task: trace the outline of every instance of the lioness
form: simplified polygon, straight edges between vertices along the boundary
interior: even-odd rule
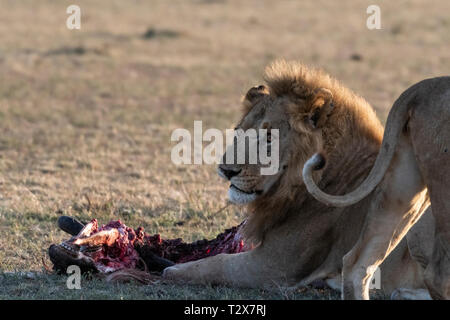
[[[363,227],[367,212],[379,195],[375,193],[348,207],[330,207],[314,199],[308,192],[302,180],[301,172],[306,161],[319,151],[328,155],[326,166],[313,174],[320,187],[330,193],[339,194],[346,193],[360,185],[372,168],[382,141],[383,128],[369,104],[320,70],[312,69],[298,63],[279,61],[266,68],[265,77],[266,85],[250,88],[243,101],[244,114],[236,129],[279,129],[279,171],[273,175],[260,175],[261,164],[220,164],[218,170],[220,175],[230,181],[229,200],[247,206],[247,220],[243,227],[244,236],[256,246],[253,250],[236,254],[224,254],[166,268],[163,274],[166,278],[184,279],[191,282],[225,284],[244,287],[262,287],[274,285],[295,286],[307,285],[318,279],[325,279],[330,286],[339,289],[343,257],[355,244]],[[433,229],[432,215],[428,214],[423,228],[416,229],[414,260],[410,255],[407,242],[403,241],[381,267],[381,286],[386,294],[390,294],[397,288],[406,289],[394,292],[397,298],[410,289],[424,289],[422,267],[416,261],[427,261],[428,250],[422,248],[423,229],[429,234]],[[428,193],[422,188],[413,200],[411,214],[417,216],[429,205]],[[270,144],[271,136],[260,136]]]
[[[343,275],[343,298],[369,299],[369,280],[377,266],[381,264],[421,215],[427,204],[426,195],[427,188],[431,199],[432,212],[436,221],[434,246],[431,260],[426,269],[426,284],[432,297],[438,299],[450,299],[450,77],[440,77],[422,81],[412,86],[401,95],[394,104],[388,117],[382,145],[374,166],[369,175],[357,189],[350,193],[339,196],[332,196],[323,192],[315,183],[313,177],[313,170],[324,164],[324,157],[318,153],[306,163],[303,170],[303,179],[308,189],[314,197],[324,203],[334,206],[343,206],[352,205],[369,195],[371,203],[363,230],[356,244],[344,258]],[[322,178],[326,176],[324,171]]]

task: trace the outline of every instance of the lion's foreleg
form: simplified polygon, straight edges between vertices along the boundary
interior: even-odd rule
[[[367,218],[366,224],[361,234],[360,238],[352,250],[343,257],[343,281],[342,294],[344,299],[369,299],[369,288],[370,282],[374,274],[377,269],[385,259],[394,249],[411,227],[420,217],[428,205],[428,198],[426,188],[411,201],[414,205],[405,211],[398,209],[387,209],[370,212]]]
[[[223,284],[241,287],[259,287],[263,286],[266,280],[264,276],[265,272],[265,266],[255,259],[255,255],[251,251],[235,254],[222,254],[186,263],[179,264],[165,269],[162,276],[167,279],[182,280],[190,283],[209,284]]]
[[[425,273],[425,281],[433,299],[450,299],[450,246],[449,248],[450,240],[450,233],[445,234],[437,234],[435,238],[432,257],[430,262],[427,267]]]

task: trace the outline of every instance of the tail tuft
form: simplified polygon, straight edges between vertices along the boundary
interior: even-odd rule
[[[313,160],[315,165],[313,168],[313,170],[317,171],[322,169],[324,168],[326,164],[326,160],[325,156],[321,153],[316,153],[314,156]]]

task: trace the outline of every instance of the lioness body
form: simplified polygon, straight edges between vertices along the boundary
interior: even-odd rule
[[[338,283],[342,268],[342,258],[357,242],[370,208],[380,195],[375,192],[352,206],[336,208],[322,204],[309,195],[302,181],[301,172],[306,160],[320,150],[329,156],[325,169],[314,173],[320,187],[330,194],[345,194],[356,188],[368,175],[378,154],[382,139],[383,129],[371,107],[363,100],[322,72],[293,63],[278,62],[266,70],[267,87],[262,86],[251,88],[244,100],[245,114],[237,127],[244,130],[251,129],[279,129],[280,171],[272,176],[261,176],[260,171],[261,165],[237,164],[224,164],[219,166],[219,174],[231,181],[229,198],[247,206],[248,217],[243,229],[248,241],[253,241],[256,246],[252,251],[230,255],[220,255],[168,268],[163,272],[165,277],[183,279],[194,282],[230,284],[236,286],[260,287],[278,285],[306,285],[317,279],[329,279],[329,284]],[[381,283],[387,295],[397,288],[423,288],[422,268],[410,255],[407,244],[403,242],[392,256],[381,268]],[[414,195],[414,202],[398,204],[402,210],[408,208],[411,215],[419,217],[430,203],[423,183],[415,183],[420,177],[411,177],[413,188],[401,192]]]
[[[305,164],[303,174],[305,183],[309,191],[319,200],[330,205],[342,206],[351,205],[362,199],[368,194],[377,194],[369,210],[369,214],[362,233],[354,248],[345,256],[343,272],[343,298],[368,298],[368,280],[375,269],[389,254],[420,216],[423,210],[415,208],[420,205],[418,200],[428,188],[432,210],[436,223],[434,245],[432,257],[426,267],[426,284],[433,298],[450,298],[450,175],[448,174],[450,163],[450,76],[423,80],[406,90],[396,101],[388,117],[385,133],[381,149],[374,166],[368,177],[356,190],[341,196],[333,196],[322,191],[315,185],[312,175],[314,162],[323,163],[319,155],[313,157]]]

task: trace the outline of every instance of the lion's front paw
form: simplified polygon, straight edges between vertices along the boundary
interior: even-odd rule
[[[180,270],[179,265],[173,265],[175,266],[168,267],[164,269],[162,274],[163,278],[170,279],[179,279],[181,274],[179,268]]]
[[[192,283],[204,283],[215,282],[216,278],[216,269],[217,265],[214,263],[214,259],[207,258],[199,260],[175,265],[164,269],[162,276],[166,279],[176,280],[180,280]]]
[[[191,282],[200,282],[202,279],[202,272],[201,261],[195,261],[179,264],[165,268],[162,274],[163,278],[167,279],[176,280],[181,280]]]

